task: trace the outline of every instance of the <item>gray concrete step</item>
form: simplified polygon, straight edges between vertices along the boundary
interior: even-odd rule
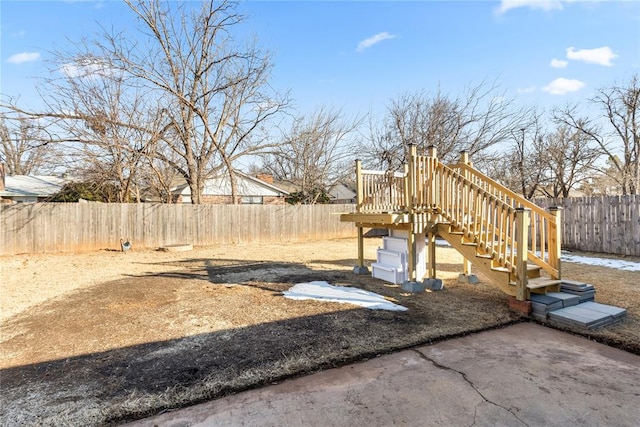
[[[530,299],[532,306],[532,316],[538,320],[549,321],[561,326],[574,327],[576,326],[589,329],[594,329],[606,326],[622,319],[626,316],[626,309],[594,302],[595,288],[591,284],[563,279],[560,288],[561,292],[548,292],[544,295],[538,294],[531,294]]]

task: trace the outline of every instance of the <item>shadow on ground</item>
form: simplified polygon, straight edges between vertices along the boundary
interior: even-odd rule
[[[189,405],[286,378],[441,339],[521,321],[508,311],[504,295],[491,289],[470,296],[467,288],[454,287],[438,293],[406,294],[369,276],[356,276],[347,270],[314,270],[298,263],[247,263],[236,260],[218,260],[221,265],[207,265],[205,260],[187,260],[183,271],[128,278],[95,286],[41,306],[36,312],[12,318],[3,328],[4,341],[1,346],[4,368],[0,372],[3,393],[0,400],[0,425],[44,424],[107,425],[140,418],[171,408]],[[351,285],[379,293],[409,308],[408,312],[392,312],[357,309],[345,304],[288,300],[280,294],[294,283],[320,280]]]

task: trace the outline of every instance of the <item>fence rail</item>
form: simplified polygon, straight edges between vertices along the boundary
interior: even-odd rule
[[[200,246],[234,243],[287,242],[356,236],[356,230],[348,224],[340,222],[338,213],[354,211],[354,205],[283,206],[277,205],[201,205],[161,204],[35,203],[31,204],[0,205],[0,255],[28,253],[78,252],[105,249],[120,249],[120,239],[131,239],[134,248],[157,248],[165,245],[187,243]]]
[[[628,196],[605,196],[559,199],[536,199],[535,203],[543,207],[559,206],[563,208],[562,244],[564,248],[584,251],[635,256],[640,256],[640,195],[632,195]]]

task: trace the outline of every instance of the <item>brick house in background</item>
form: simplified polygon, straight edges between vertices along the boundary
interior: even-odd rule
[[[240,172],[235,172],[237,185],[238,199],[240,204],[272,204],[282,205],[286,203],[286,198],[290,193],[274,184],[270,176],[261,175],[261,179],[244,174]],[[205,180],[204,190],[200,201],[205,204],[232,204],[232,200],[230,180],[228,175],[222,176]],[[176,203],[191,203],[191,192],[188,185],[185,183],[175,187],[171,191]]]

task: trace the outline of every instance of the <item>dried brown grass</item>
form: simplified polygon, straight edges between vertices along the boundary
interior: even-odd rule
[[[95,263],[92,274],[77,271],[81,280],[66,288],[59,271],[89,268],[84,255],[20,257],[10,263],[41,268],[56,266],[36,284],[24,283],[23,293],[44,285],[50,286],[46,302],[24,296],[14,300],[23,307],[2,322],[0,349],[2,391],[0,420],[3,424],[106,425],[137,418],[295,376],[429,342],[524,320],[507,310],[506,295],[488,284],[470,285],[456,282],[463,260],[452,248],[438,248],[438,275],[445,280],[446,291],[408,294],[393,286],[367,276],[356,276],[351,273],[356,249],[353,239],[300,244],[199,248],[189,253],[138,252],[124,255],[104,253],[108,272],[97,266],[100,253],[86,256]],[[565,277],[596,284],[598,301],[628,308],[629,316],[624,322],[588,335],[638,353],[639,294],[634,273],[565,263]],[[408,313],[373,311],[342,304],[287,300],[280,293],[296,282],[326,280],[334,284],[350,285],[373,291],[409,308]],[[366,240],[366,258],[374,258],[378,240]],[[25,268],[20,277],[32,277],[34,273]],[[98,282],[98,275],[118,279]]]

